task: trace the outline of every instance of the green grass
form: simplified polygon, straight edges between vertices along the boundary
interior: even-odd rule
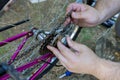
[[[103,32],[107,31],[105,30],[107,29],[101,26],[96,26],[98,27],[88,28],[83,28],[79,34],[79,35],[76,41],[85,45],[86,45],[92,49],[95,50],[96,43],[97,39],[103,34]]]
[[[93,35],[92,31],[90,30],[92,29],[83,29],[81,33],[82,37],[81,42],[86,42],[92,39]]]
[[[0,55],[6,52],[7,51],[5,47],[0,47]],[[3,36],[0,36],[0,41],[4,40],[3,39]]]
[[[94,35],[94,32],[92,28],[83,28],[79,34],[78,39],[77,37],[77,42],[79,42],[83,43],[88,42],[92,40]]]
[[[3,40],[3,36],[0,36],[0,41]]]

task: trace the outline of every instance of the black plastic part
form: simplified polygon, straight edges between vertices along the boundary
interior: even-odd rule
[[[96,1],[94,0],[87,0],[87,4],[90,5],[91,5]]]
[[[111,19],[108,19],[108,20],[102,23],[101,25],[106,26],[104,27],[111,28],[115,23],[115,21]]]
[[[27,19],[25,20],[23,20],[18,22],[11,25],[3,26],[5,27],[0,28],[0,32],[4,31],[17,26],[27,22],[31,20]]]

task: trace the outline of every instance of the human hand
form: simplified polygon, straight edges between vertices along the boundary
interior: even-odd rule
[[[65,20],[65,25],[72,21],[74,23],[78,25],[83,27],[84,26],[88,27],[89,26],[90,27],[95,26],[100,23],[100,13],[94,8],[84,4],[76,3],[72,3],[67,7],[66,14],[67,14],[72,11],[71,17],[73,18],[67,18],[66,22]]]
[[[99,60],[100,58],[96,55],[95,55],[93,51],[86,46],[85,45],[74,42],[68,37],[67,36],[67,41],[70,48],[70,49],[66,47],[60,42],[57,43],[57,45],[58,49],[54,47],[48,46],[46,47],[53,52],[60,61],[62,65],[68,69],[70,71],[76,73],[81,73],[90,74],[94,74],[94,72],[96,69],[98,65],[96,64],[99,64]]]

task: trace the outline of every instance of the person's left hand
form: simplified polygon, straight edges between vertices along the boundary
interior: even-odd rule
[[[46,47],[53,52],[60,61],[63,66],[67,68],[65,69],[67,69],[72,72],[78,73],[93,74],[94,74],[94,72],[98,66],[100,58],[96,55],[95,54],[93,51],[86,46],[82,44],[77,43],[73,41],[68,37],[67,36],[67,40],[69,47],[72,49],[70,49],[65,46],[60,42],[57,43],[57,45],[58,49],[54,47],[48,46]]]

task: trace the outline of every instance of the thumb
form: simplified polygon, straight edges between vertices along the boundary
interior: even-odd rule
[[[78,43],[70,39],[71,38],[67,36],[67,38],[68,46],[72,49],[78,52],[81,52],[86,50],[84,49],[88,48],[84,45],[80,43]]]
[[[69,47],[74,50],[79,51],[79,44],[70,39],[71,38],[67,36],[67,40],[68,44]]]

